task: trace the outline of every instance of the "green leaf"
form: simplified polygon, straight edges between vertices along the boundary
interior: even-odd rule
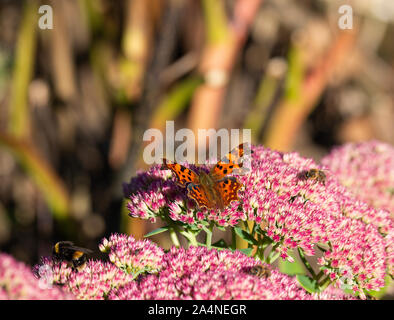
[[[143,236],[146,237],[144,238],[150,237],[154,235],[162,233],[169,230],[170,227],[168,226],[164,226],[166,227],[162,227],[154,230],[150,232]]]
[[[304,289],[310,293],[316,293],[320,292],[317,282],[309,277],[305,275],[303,275],[297,274],[296,277],[299,283]]]
[[[247,232],[238,227],[234,227],[234,229],[237,235],[242,239],[249,243],[249,244],[256,245],[258,244],[256,240]]]
[[[217,224],[216,228],[221,231],[226,231],[226,228],[223,226],[218,226]]]
[[[242,249],[236,249],[238,250],[245,254],[245,255],[250,256],[253,250],[253,248],[246,248]]]
[[[223,248],[228,248],[228,246],[224,239],[220,239],[220,240],[216,242],[213,245],[212,243],[212,247]]]
[[[305,274],[305,271],[303,267],[300,263],[300,262],[296,260],[293,262],[289,262],[288,260],[284,260],[280,259],[279,262],[279,270],[283,273],[290,275],[294,275],[301,274],[299,275]]]

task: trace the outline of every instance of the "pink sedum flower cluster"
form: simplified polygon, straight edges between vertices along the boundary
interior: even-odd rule
[[[29,267],[27,267],[24,263],[16,261],[13,257],[7,254],[0,253],[0,300],[52,300],[75,299],[73,295],[57,287],[46,281],[44,277],[40,279],[34,276]],[[45,273],[41,271],[42,277]]]
[[[309,294],[298,283],[295,278],[282,274],[266,265],[271,271],[269,275],[260,277],[251,273],[250,268],[261,263],[237,251],[209,249],[202,247],[192,247],[188,249],[172,247],[167,253],[157,251],[161,260],[161,266],[155,275],[147,272],[139,274],[138,278],[128,274],[114,264],[98,260],[88,260],[85,268],[79,271],[71,268],[64,262],[55,262],[48,258],[43,258],[41,264],[35,266],[32,271],[22,263],[17,262],[11,257],[5,254],[0,255],[0,299],[149,299],[264,299],[301,299],[305,300],[328,299],[356,299],[332,287],[319,294]],[[131,243],[138,243],[134,238],[121,235],[113,235],[109,238],[121,242],[127,240]],[[149,241],[143,241],[144,246],[140,249],[150,251],[155,245]],[[123,248],[114,246],[110,249],[119,255]],[[134,256],[131,251],[124,254]],[[42,270],[50,271],[43,274]],[[44,282],[46,287],[41,287]]]
[[[191,247],[187,249],[172,247],[168,253],[163,257],[163,265],[159,275],[147,275],[136,281],[130,282],[118,290],[111,293],[109,299],[133,300],[150,299],[155,300],[166,299],[177,300],[202,299],[217,300],[246,299],[250,300],[273,299],[352,299],[352,297],[341,292],[331,289],[324,295],[311,295],[298,285],[296,280],[275,270],[271,271],[271,275],[267,278],[249,274],[248,269],[260,263],[253,258],[249,257],[238,251],[223,250],[219,251],[214,249],[209,250],[204,247]]]
[[[49,258],[43,258],[42,264],[34,267],[35,270],[43,266],[49,266],[52,270],[53,274],[51,279],[53,285],[60,286],[66,291],[72,294],[76,299],[83,300],[101,300],[106,299],[113,289],[115,290],[134,278],[130,275],[129,275],[113,264],[109,262],[103,262],[99,260],[88,260],[84,269],[80,271],[75,270],[68,266],[66,262],[54,262]]]
[[[112,234],[108,239],[104,238],[99,246],[100,251],[109,253],[109,260],[118,267],[128,273],[136,275],[146,272],[151,273],[156,273],[161,269],[163,262],[164,250],[149,240],[138,241],[133,238],[123,234]]]
[[[247,213],[249,219],[258,222],[265,221],[264,233],[278,245],[277,249],[283,258],[287,258],[288,250],[296,247],[301,249],[308,255],[315,255],[315,249],[314,244],[327,244],[326,251],[319,261],[325,272],[334,281],[342,277],[343,270],[347,270],[350,275],[348,282],[352,284],[355,291],[377,289],[384,286],[384,281],[386,270],[391,268],[392,264],[387,251],[393,244],[393,239],[389,236],[393,230],[393,224],[387,213],[367,206],[363,203],[356,200],[350,194],[329,171],[325,171],[326,179],[325,183],[310,179],[305,179],[303,172],[313,168],[323,169],[311,160],[300,157],[297,153],[284,154],[257,146],[254,150],[252,166],[254,170],[248,175],[239,178],[245,184],[244,204],[243,208]],[[383,229],[387,231],[386,235],[380,234]],[[245,199],[254,199],[248,203]]]
[[[386,235],[387,245],[386,250],[387,254],[388,274],[394,275],[394,237],[393,222],[387,221],[390,214],[392,221],[394,216],[394,147],[388,144],[377,141],[370,141],[361,143],[349,143],[334,149],[327,156],[322,159],[322,164],[331,170],[339,180],[359,201],[355,202],[349,201],[346,206],[347,210],[345,214],[355,219],[361,219],[367,223],[371,223],[379,227],[379,231]],[[356,206],[362,210],[352,210],[352,206]],[[377,209],[372,211],[369,205]]]
[[[394,147],[388,144],[377,141],[371,141],[362,143],[349,143],[330,151],[332,152],[322,159],[322,164],[328,168],[337,176],[341,183],[349,189],[356,197],[378,209],[384,209],[390,212],[392,217],[394,217]]]
[[[123,188],[130,200],[128,207],[131,215],[135,217],[155,219],[159,217],[183,222],[187,226],[195,226],[212,221],[218,226],[233,226],[242,220],[254,221],[262,226],[261,233],[270,239],[274,247],[280,254],[282,258],[291,260],[291,250],[300,249],[307,255],[315,255],[316,244],[322,244],[323,256],[319,261],[325,272],[333,281],[343,278],[343,273],[347,272],[347,285],[351,285],[355,291],[376,290],[383,287],[386,271],[392,274],[393,268],[393,236],[394,225],[387,211],[375,209],[356,199],[337,179],[327,168],[317,165],[313,160],[304,158],[295,153],[281,153],[262,147],[252,147],[252,171],[238,178],[245,188],[239,193],[240,201],[234,202],[222,211],[210,212],[191,206],[184,189],[176,185],[175,178],[169,170],[160,170],[159,166],[154,166],[147,172],[141,173]],[[305,172],[311,168],[323,169],[326,176],[325,183],[305,178]]]

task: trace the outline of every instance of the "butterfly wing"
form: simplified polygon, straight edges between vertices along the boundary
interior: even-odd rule
[[[212,202],[207,195],[206,191],[204,189],[201,185],[191,183],[187,186],[188,192],[188,197],[194,199],[200,208],[205,207],[209,209],[215,208],[216,207],[215,203]]]
[[[185,167],[177,163],[172,163],[168,161],[168,160],[164,158],[163,161],[163,165],[162,169],[170,169],[176,175],[177,179],[177,183],[182,186],[185,187],[187,184],[192,183],[198,184],[199,182],[199,178],[197,174],[192,170]]]
[[[242,186],[242,184],[234,177],[226,177],[216,182],[216,189],[219,193],[222,200],[223,207],[225,207],[229,205],[232,201],[235,201],[239,200],[238,195],[238,191]]]
[[[243,166],[242,159],[244,155],[246,148],[249,148],[246,150],[250,150],[250,143],[243,143],[235,148],[218,162],[212,169],[210,173],[211,177],[216,180],[219,180],[223,178],[227,175],[234,172],[238,174],[243,172],[242,168]]]

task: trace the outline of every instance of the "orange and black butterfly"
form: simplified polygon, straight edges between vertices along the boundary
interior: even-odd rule
[[[238,196],[238,192],[242,185],[236,178],[232,176],[228,177],[227,175],[234,173],[238,174],[244,172],[243,163],[244,149],[250,148],[249,144],[241,144],[235,148],[222,159],[211,169],[209,173],[201,172],[197,173],[177,163],[170,163],[167,159],[163,159],[163,169],[171,169],[176,176],[178,185],[188,188],[188,196],[196,202],[200,208],[205,207],[209,209],[223,209],[233,201],[239,200]]]
[[[58,261],[66,261],[70,266],[79,271],[83,270],[86,265],[87,259],[87,255],[93,252],[88,249],[76,246],[75,246],[73,242],[69,241],[60,241],[55,244],[53,248],[53,258]]]

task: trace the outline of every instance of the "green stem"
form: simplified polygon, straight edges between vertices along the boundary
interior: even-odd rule
[[[311,266],[307,260],[303,252],[299,247],[298,249],[299,255],[306,269],[309,271],[313,278],[314,279],[316,280],[316,274]]]
[[[327,276],[318,286],[320,290],[320,291],[324,291],[331,283],[331,280],[329,276]]]
[[[280,252],[276,252],[273,254],[274,251],[271,251],[270,254],[267,259],[267,263],[270,264],[271,264],[279,258],[280,254]]]
[[[198,243],[196,238],[194,234],[188,232],[183,230],[179,231],[184,237],[188,239],[189,243],[194,246],[198,246]]]
[[[262,239],[261,245],[264,250],[269,246],[272,242],[269,237],[262,235],[263,238]]]
[[[214,227],[213,223],[211,221],[209,228],[209,232],[207,232],[206,241],[206,246],[209,250],[211,248],[212,240],[213,229]]]
[[[227,24],[227,19],[223,1],[215,0],[216,1],[208,0],[203,0],[202,3],[206,35],[206,40],[207,38],[209,44],[215,44],[222,43],[227,40],[230,36],[229,30]]]
[[[325,272],[321,271],[317,274],[316,279],[316,281],[319,282],[319,281],[324,274],[324,273]]]
[[[231,249],[234,250],[236,249],[236,234],[234,228],[231,228],[232,241],[231,244]]]
[[[197,240],[195,236],[189,232],[186,231],[182,228],[176,225],[172,220],[168,218],[168,214],[167,216],[166,214],[164,219],[171,228],[169,230],[171,239],[175,246],[179,247],[180,243],[178,238],[176,232],[178,232],[186,238],[189,242],[191,244],[195,246],[199,246]]]
[[[276,248],[281,244],[279,242],[274,245],[273,246],[267,258],[267,263],[271,264],[272,263],[279,257],[280,253],[281,252],[276,252]]]
[[[252,230],[252,236],[254,237],[256,233],[256,227],[257,225],[255,221],[253,221]]]
[[[276,244],[272,246],[271,253],[270,254],[276,250],[280,244],[279,242],[277,243]]]
[[[288,70],[285,88],[285,97],[288,99],[293,101],[299,99],[299,94],[302,90],[301,89],[302,82],[304,75],[304,66],[300,59],[301,55],[300,53],[300,49],[295,46],[290,48],[288,60],[289,61]]]
[[[265,262],[266,262],[266,260],[264,254],[265,248],[264,248],[260,246],[259,246],[256,253],[260,261]]]
[[[39,17],[37,13],[37,3],[34,1],[25,1],[21,23],[16,46],[15,63],[14,62],[10,101],[8,128],[8,132],[15,137],[24,138],[29,138],[30,119],[29,114],[28,91],[30,82],[32,78],[34,70],[34,64],[36,53],[36,44],[37,20]]]
[[[258,243],[260,243],[254,256],[256,257],[257,256],[259,260],[263,261],[261,262],[267,262],[269,258],[270,257],[265,258],[264,253],[266,249],[272,242],[269,237],[267,237],[261,234],[259,234],[258,237]]]
[[[180,243],[178,237],[176,233],[176,230],[173,228],[171,228],[169,229],[170,237],[173,243],[176,247],[180,247]]]

